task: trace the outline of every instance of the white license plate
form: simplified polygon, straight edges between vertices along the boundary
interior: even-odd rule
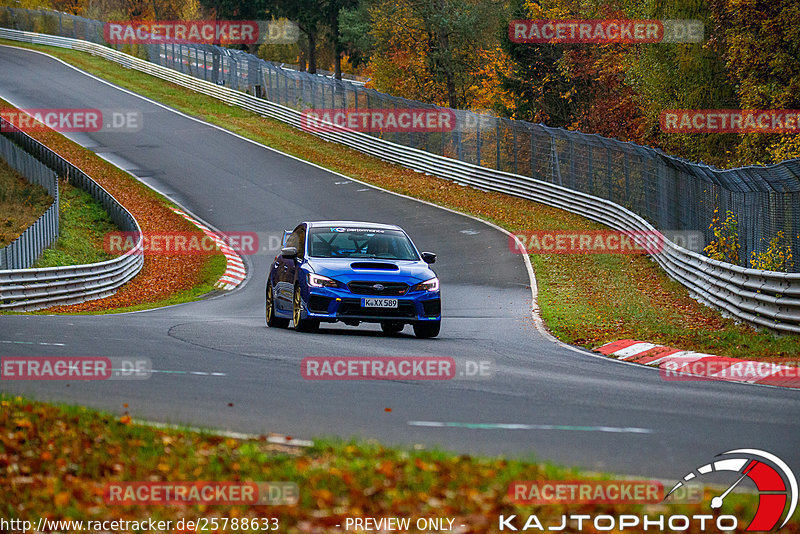
[[[384,298],[361,298],[361,306],[365,308],[398,308],[398,299]]]

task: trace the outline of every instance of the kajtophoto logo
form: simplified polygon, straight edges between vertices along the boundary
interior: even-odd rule
[[[713,485],[719,485],[718,477],[733,474],[734,481],[718,495],[711,499],[710,507],[715,514],[701,513],[686,515],[678,513],[640,514],[565,514],[559,517],[557,526],[544,524],[538,515],[498,515],[498,531],[563,530],[572,522],[575,531],[672,531],[732,532],[740,530],[738,517],[722,511],[725,498],[747,478],[756,486],[759,503],[753,518],[744,532],[774,531],[786,525],[797,509],[798,485],[794,474],[785,462],[773,454],[759,449],[734,449],[717,455],[715,460],[692,470],[673,486],[663,499],[663,504],[675,504],[692,500],[673,498],[691,487],[703,486],[709,479]],[[593,485],[571,481],[562,481],[549,486],[545,480],[533,483],[517,482],[509,489],[509,495],[515,502],[536,504],[626,502],[652,502],[652,495],[658,491],[649,481],[624,481]]]
[[[745,530],[751,532],[768,531],[785,526],[796,510],[798,499],[798,484],[794,474],[785,462],[771,453],[757,449],[735,449],[718,455],[719,459],[699,467],[684,476],[668,493],[667,497],[688,482],[697,480],[711,473],[722,472],[731,472],[740,475],[721,495],[713,497],[709,506],[715,510],[720,509],[726,497],[746,478],[750,479],[755,485],[758,491],[759,501],[755,516]]]

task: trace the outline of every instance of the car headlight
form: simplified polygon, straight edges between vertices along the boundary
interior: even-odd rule
[[[417,284],[412,287],[412,291],[423,291],[434,292],[439,290],[439,281],[437,277],[435,277],[425,281]]]
[[[328,277],[313,273],[308,273],[308,282],[309,286],[316,287],[331,287],[335,288],[339,286],[338,282]]]

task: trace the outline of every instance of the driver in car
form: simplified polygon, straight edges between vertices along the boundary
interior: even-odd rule
[[[393,256],[392,247],[392,241],[391,237],[382,235],[375,235],[368,241],[366,253],[378,257],[388,255]]]

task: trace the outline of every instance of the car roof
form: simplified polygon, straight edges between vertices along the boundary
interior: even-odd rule
[[[341,227],[364,228],[387,229],[402,230],[399,226],[386,224],[358,221],[309,221],[305,223],[310,227]]]

